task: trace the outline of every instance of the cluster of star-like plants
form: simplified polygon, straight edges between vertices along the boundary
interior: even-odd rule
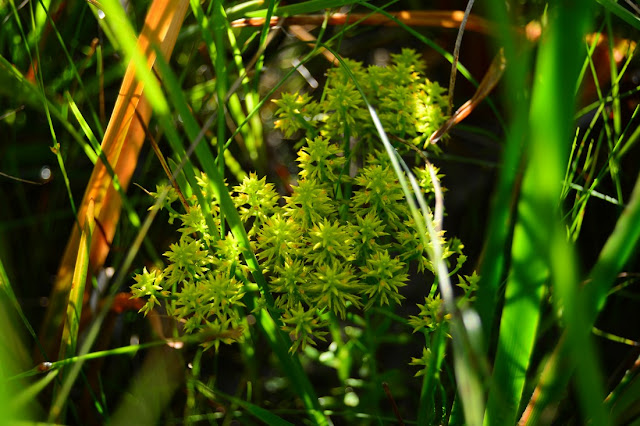
[[[285,94],[276,102],[278,106],[276,126],[288,137],[302,133],[297,161],[299,168],[298,178],[288,196],[279,195],[272,184],[252,173],[230,191],[273,298],[271,309],[279,314],[282,328],[292,339],[291,351],[323,340],[330,315],[346,320],[348,313],[401,303],[404,298],[400,291],[408,282],[410,264],[415,263],[418,272],[435,271],[405,199],[405,195],[392,166],[376,140],[374,128],[362,98],[350,75],[340,68],[329,71],[323,99],[319,102],[304,94]],[[211,328],[221,336],[242,336],[229,331],[241,329],[243,319],[248,313],[243,303],[243,296],[251,276],[232,233],[222,236],[210,228],[210,223],[220,228],[221,220],[218,206],[212,197],[204,174],[199,181],[214,222],[205,220],[203,207],[194,202],[183,215],[171,207],[176,198],[171,190],[163,206],[182,223],[180,240],[165,254],[169,263],[165,269],[136,275],[132,290],[134,297],[144,297],[148,300],[143,310],[147,313],[164,298],[169,313],[181,321],[186,333]],[[443,123],[443,89],[422,77],[424,65],[413,51],[403,50],[388,68],[372,67],[365,69],[357,62],[347,61],[350,69],[390,135],[407,143],[418,145]],[[426,304],[410,322],[417,329],[428,329],[437,318],[438,307],[436,301]],[[457,239],[447,240],[441,232],[440,238],[445,260],[457,258],[456,272],[463,263],[462,246]],[[414,172],[425,195],[433,201],[433,183],[427,171],[418,167]],[[399,151],[405,154],[412,152],[404,145],[399,143]]]

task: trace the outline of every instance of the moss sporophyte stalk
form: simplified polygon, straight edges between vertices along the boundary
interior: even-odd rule
[[[422,281],[434,282],[434,268],[422,243],[399,182],[382,147],[360,92],[343,68],[329,70],[325,90],[319,101],[306,94],[285,94],[274,102],[278,105],[276,127],[288,137],[301,135],[297,161],[300,170],[290,196],[281,196],[272,184],[252,173],[230,192],[268,285],[273,301],[272,310],[280,315],[280,327],[290,335],[292,352],[326,338],[329,315],[334,315],[344,320],[349,312],[402,303],[401,289],[408,284],[410,270],[426,276]],[[201,206],[191,198],[187,212],[176,211],[178,195],[168,184],[158,185],[156,195],[168,190],[169,195],[159,207],[169,211],[170,220],[181,223],[179,240],[165,253],[167,268],[135,274],[132,296],[147,299],[142,311],[146,314],[157,305],[162,305],[169,315],[177,319],[185,334],[207,330],[220,337],[204,345],[209,346],[241,340],[248,310],[244,302],[247,292],[257,292],[256,310],[267,304],[264,295],[251,288],[252,275],[242,256],[242,248],[232,233],[220,235],[220,209],[206,176],[202,173],[198,182],[212,213],[216,229],[208,228]],[[446,102],[443,88],[423,76],[425,65],[414,51],[407,49],[392,57],[393,63],[387,67],[364,67],[360,62],[345,61],[379,116],[386,131],[398,143],[396,149],[406,160],[419,160],[408,144],[421,147],[427,139],[446,119],[443,112]],[[416,331],[428,332],[443,319],[439,294],[433,284],[418,314],[407,320]],[[459,239],[448,239],[442,231],[439,236],[444,256],[454,275],[466,260]],[[425,196],[434,203],[434,183],[424,165],[412,169]],[[472,300],[478,279],[475,275],[458,278],[466,301]],[[415,363],[424,366],[429,355],[426,351]]]

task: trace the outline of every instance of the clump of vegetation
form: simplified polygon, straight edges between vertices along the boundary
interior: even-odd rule
[[[367,310],[374,306],[397,305],[404,299],[400,290],[408,283],[412,261],[419,273],[435,271],[406,202],[403,190],[386,155],[378,150],[381,146],[361,94],[344,68],[329,70],[326,90],[319,102],[304,93],[285,94],[274,102],[278,105],[276,126],[287,136],[302,135],[298,157],[299,174],[289,196],[280,196],[271,183],[251,173],[231,194],[263,273],[267,276],[269,295],[261,294],[257,307],[268,305],[282,318],[281,328],[292,338],[291,352],[326,338],[329,314],[345,320],[349,311]],[[222,218],[217,201],[211,192],[207,176],[203,174],[198,182],[212,213],[216,229],[208,229],[200,204],[193,198],[186,213],[179,213],[172,205],[179,197],[173,188],[159,186],[156,193],[171,192],[161,205],[170,211],[171,219],[181,222],[180,238],[165,254],[169,264],[164,270],[144,271],[136,276],[132,291],[134,297],[146,297],[145,314],[163,299],[168,313],[178,319],[186,333],[208,329],[223,337],[207,344],[211,346],[221,340],[227,342],[242,338],[242,333],[229,333],[242,328],[247,309],[242,297],[250,286],[250,270],[242,258],[242,249],[233,233],[221,233]],[[420,144],[444,122],[444,91],[438,84],[426,80],[423,74],[425,66],[414,51],[406,49],[393,57],[392,66],[363,68],[359,62],[347,61],[348,66],[392,136],[411,144]],[[419,315],[410,320],[416,331],[431,330],[441,311],[435,284]],[[439,243],[444,249],[443,258],[454,265],[452,274],[458,271],[466,259],[459,240],[446,238],[442,231]],[[424,168],[416,167],[413,172],[419,177],[421,190],[433,199],[434,188],[430,175]],[[461,279],[461,284],[470,300],[477,279]],[[404,144],[398,142],[398,150],[406,155],[413,152]]]

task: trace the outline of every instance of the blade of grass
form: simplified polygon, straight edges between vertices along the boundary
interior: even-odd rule
[[[420,397],[420,402],[417,419],[418,424],[435,424],[438,420],[436,417],[435,392],[440,383],[440,370],[445,357],[446,341],[446,332],[444,329],[444,323],[440,323],[437,327],[431,338],[428,347],[430,351],[430,358],[429,363],[422,385]]]
[[[244,102],[247,111],[252,111],[260,100],[257,91],[252,90],[242,58],[241,50],[237,43],[236,38],[229,24],[228,18],[224,20],[227,37],[233,51],[234,62],[238,71],[238,75],[243,76],[241,82],[244,92]],[[265,164],[266,157],[262,140],[263,136],[262,122],[260,116],[256,115],[249,121],[248,129],[243,129],[243,138],[250,158],[259,169],[263,169]],[[243,122],[246,117],[241,107],[237,94],[235,94],[229,98],[229,107],[234,118],[237,123]],[[235,100],[233,104],[230,101]]]
[[[272,12],[273,15],[284,17],[303,14],[307,14],[320,11],[324,12],[327,9],[333,9],[351,5],[354,3],[362,3],[362,1],[355,2],[347,0],[312,0],[295,4],[276,7]],[[264,17],[268,15],[269,8],[246,12],[246,16],[251,17]]]
[[[16,297],[1,259],[0,260],[0,288],[4,294],[0,296],[0,301],[4,301],[5,298],[8,299],[13,308],[15,309],[23,324],[33,339],[41,355],[44,356],[45,354],[44,350],[39,341],[35,332]],[[22,355],[26,360],[28,356],[26,353]]]
[[[77,211],[71,190],[70,184],[62,156],[60,152],[60,145],[57,140],[56,134],[51,117],[47,101],[46,100],[44,80],[42,74],[41,68],[36,67],[34,76],[40,93],[40,96],[47,121],[52,138],[52,151],[56,156],[60,170],[64,180],[71,208],[74,215],[77,215]],[[29,7],[32,27],[35,29],[37,27],[34,16],[33,3],[30,3]],[[40,63],[40,56],[38,47],[38,43],[34,43],[35,49],[35,60]],[[27,51],[32,64],[34,59],[31,54],[28,44],[25,39]],[[13,10],[17,21],[20,22],[15,7],[12,1]],[[22,28],[19,23],[19,27],[22,33]],[[35,68],[31,68],[32,72]]]
[[[640,407],[638,403],[638,395],[640,395],[640,378],[638,375],[638,370],[639,360],[636,360],[634,366],[627,371],[624,376],[616,387],[608,396],[606,400],[607,406],[610,410],[612,419],[614,419],[615,424],[627,424],[638,417],[638,407]]]
[[[7,292],[0,292],[0,326],[2,330],[3,343],[0,347],[0,362],[2,366],[0,370],[0,417],[5,424],[15,424],[19,421],[26,422],[35,420],[41,411],[35,399],[22,393],[28,386],[28,381],[12,381],[9,376],[23,368],[29,361],[29,351],[24,347],[22,337],[19,332],[18,321],[8,303]],[[0,272],[0,283],[5,289],[10,284]],[[2,262],[0,259],[0,268],[3,272]],[[19,398],[22,394],[25,397]]]
[[[95,229],[94,203],[91,201],[88,206],[78,249],[77,250],[78,254],[74,270],[66,313],[66,318],[62,338],[62,344],[60,350],[59,359],[63,359],[75,355],[79,328],[80,319],[82,311],[84,291],[89,265],[89,256],[94,227]]]
[[[633,192],[627,205],[619,219],[614,230],[607,240],[596,263],[590,273],[588,282],[581,290],[586,308],[585,322],[582,327],[591,329],[598,313],[603,309],[610,288],[619,272],[628,261],[635,248],[640,240],[640,176],[638,176]],[[568,355],[569,350],[565,336],[558,343],[553,354],[547,362],[533,397],[529,403],[521,421],[524,424],[539,424],[542,414],[551,401],[556,400],[566,388],[576,366],[570,362]]]
[[[42,0],[39,0],[40,5],[46,14],[46,18],[52,29],[63,51],[65,58],[66,59],[72,75],[79,87],[81,92],[85,94],[88,98],[87,92],[79,72],[72,57],[67,48],[62,36],[58,30],[54,20],[50,15],[48,8]],[[100,135],[103,135],[103,129],[99,119],[93,107],[93,103],[87,103],[88,108],[97,130]]]

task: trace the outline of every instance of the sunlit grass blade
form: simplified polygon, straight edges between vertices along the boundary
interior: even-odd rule
[[[581,325],[590,330],[599,312],[603,308],[610,288],[620,270],[628,261],[634,249],[640,240],[640,176],[636,181],[634,189],[628,204],[619,219],[614,230],[603,247],[597,262],[591,271],[586,286],[581,289],[581,299],[584,305],[585,313],[585,322]],[[537,424],[548,404],[557,399],[564,391],[576,367],[569,359],[570,349],[565,335],[558,343],[553,354],[547,362],[535,393],[525,412],[526,416],[526,424]]]
[[[512,112],[511,123],[506,133],[506,143],[503,151],[497,184],[485,235],[484,249],[480,262],[479,272],[481,279],[475,305],[482,322],[486,343],[490,342],[495,327],[494,322],[499,300],[499,291],[504,278],[504,270],[508,260],[507,248],[512,234],[514,211],[519,189],[518,182],[521,177],[521,166],[523,151],[522,146],[527,130],[528,103],[525,97],[525,88],[530,55],[525,51],[520,51],[512,32],[512,23],[503,2],[494,1],[489,3],[498,34],[500,34],[499,43],[504,49],[507,67],[503,80],[507,86],[506,92],[517,96],[506,96],[507,108]]]
[[[343,0],[311,0],[309,1],[303,2],[296,4],[279,6],[275,8],[272,13],[275,15],[283,17],[302,14],[306,14],[320,11],[323,12],[327,9],[337,8],[353,4],[353,1]],[[247,11],[246,16],[251,17],[263,17],[267,16],[269,9],[266,8],[254,11],[248,12]]]
[[[92,243],[93,233],[95,227],[94,204],[91,200],[88,206],[77,253],[78,253],[74,270],[66,313],[65,323],[63,331],[62,342],[60,350],[59,359],[63,359],[75,355],[80,321],[82,310],[85,284],[86,284],[89,265],[90,248]]]
[[[263,142],[263,130],[261,117],[255,114],[249,121],[250,125],[246,128],[242,127],[243,139],[251,160],[257,165],[259,169],[264,169],[266,157]],[[227,35],[233,52],[234,62],[238,71],[238,75],[242,78],[241,83],[244,93],[244,103],[247,111],[252,111],[255,107],[259,100],[258,94],[250,86],[250,81],[247,74],[247,70],[243,63],[241,49],[231,28],[227,18],[224,21]],[[244,122],[246,117],[240,103],[238,96],[234,93],[229,99],[229,109],[237,124]]]

